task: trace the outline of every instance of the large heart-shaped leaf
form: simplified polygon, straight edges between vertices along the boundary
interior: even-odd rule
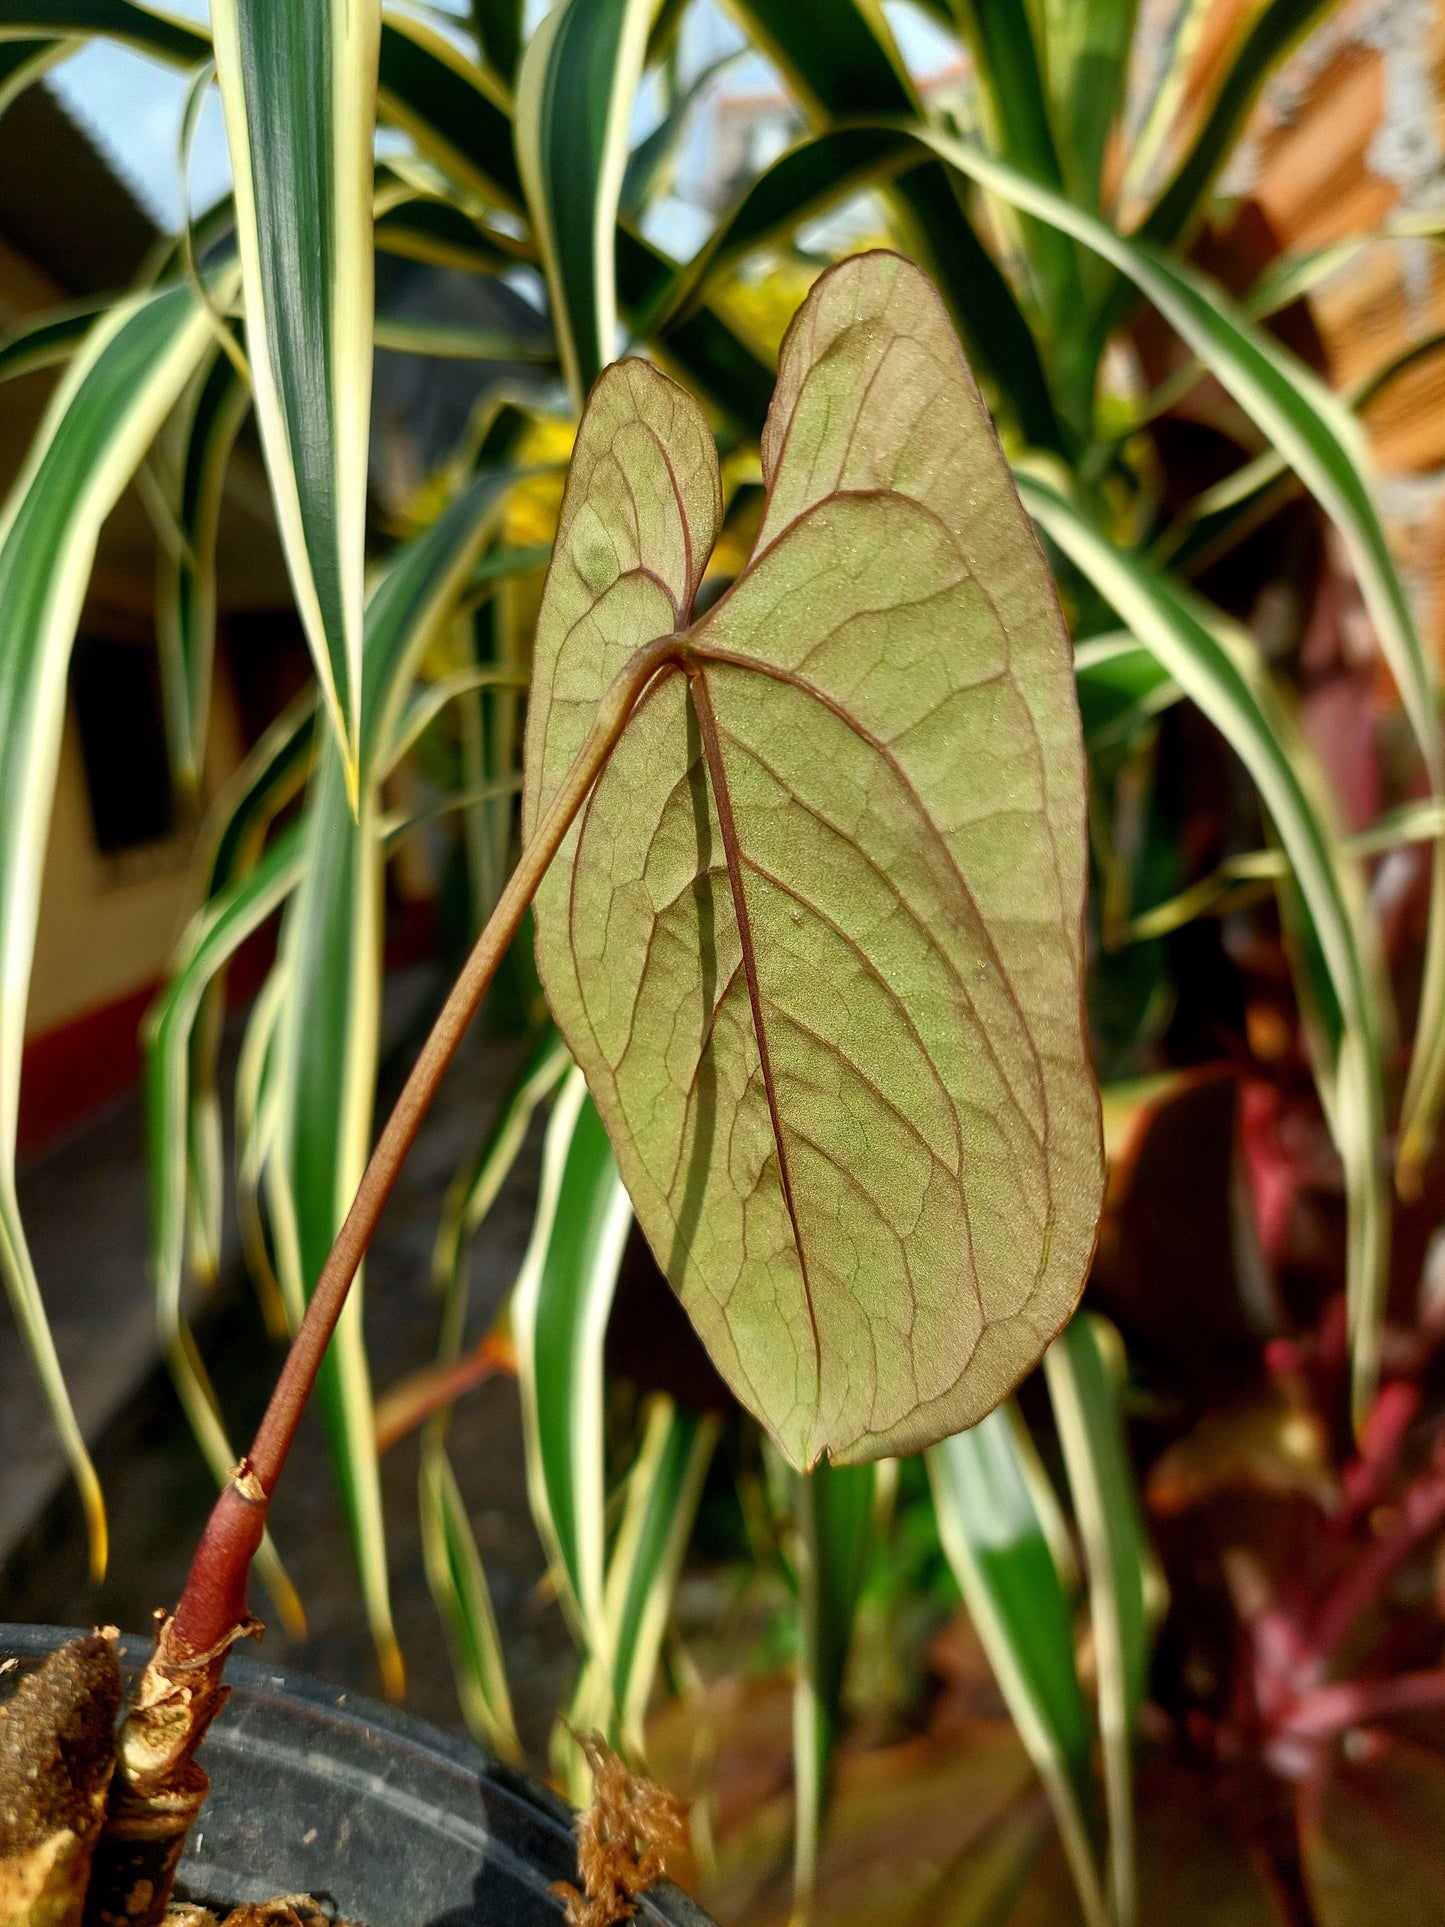
[[[717,458],[705,418],[692,399],[644,362],[616,363],[596,384],[579,433],[538,628],[527,758],[527,833],[558,789],[612,680],[645,644],[677,633],[677,656],[648,687],[537,896],[538,958],[555,1016],[591,1087],[644,1231],[723,1373],[797,1466],[913,1450],[978,1420],[1031,1367],[1075,1305],[1092,1246],[1101,1194],[1100,1122],[1081,1015],[1085,771],[1067,642],[1050,578],[944,309],[924,275],[894,255],[854,257],[820,279],[789,331],[762,449],[767,498],[753,558],[731,589],[694,624],[691,606],[721,519]]]

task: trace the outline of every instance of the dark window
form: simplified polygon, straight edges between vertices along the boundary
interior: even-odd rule
[[[76,640],[71,671],[71,693],[79,731],[96,843],[103,854],[112,855],[166,839],[175,828],[175,809],[167,754],[157,660],[153,645],[97,635],[82,635]]]

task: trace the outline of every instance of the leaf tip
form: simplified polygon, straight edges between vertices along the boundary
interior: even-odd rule
[[[1397,1151],[1395,1167],[1395,1188],[1400,1201],[1407,1205],[1417,1203],[1422,1195],[1424,1186],[1424,1171],[1433,1143],[1433,1131],[1419,1121],[1407,1127],[1402,1135]]]
[[[400,1647],[394,1633],[388,1629],[376,1633],[376,1649],[384,1696],[390,1702],[399,1704],[406,1696],[406,1670]]]
[[[76,1465],[75,1472],[86,1523],[89,1552],[90,1580],[97,1585],[103,1582],[108,1570],[109,1543],[108,1520],[103,1494],[92,1462],[86,1453]]]

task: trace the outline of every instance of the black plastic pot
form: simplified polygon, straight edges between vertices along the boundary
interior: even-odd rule
[[[553,1881],[576,1878],[570,1811],[546,1790],[487,1757],[475,1746],[373,1702],[235,1655],[226,1671],[233,1695],[199,1752],[213,1787],[182,1862],[180,1886],[190,1897],[227,1905],[289,1893],[314,1893],[365,1927],[557,1927],[563,1909],[549,1891]],[[0,1677],[0,1694],[70,1634],[53,1628],[0,1626],[0,1665],[13,1658],[21,1663]],[[651,1927],[711,1927],[708,1917],[672,1886],[660,1883],[639,1901],[637,1919]],[[150,1641],[132,1636],[121,1640],[122,1662],[129,1676],[145,1661]]]

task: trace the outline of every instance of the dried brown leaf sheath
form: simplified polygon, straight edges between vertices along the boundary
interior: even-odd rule
[[[97,1633],[68,1642],[28,1675],[0,1711],[0,1927],[77,1927],[82,1917],[94,1849],[104,1815],[106,1795],[114,1764],[114,1730],[121,1697],[121,1679],[112,1636]]]
[[[214,1651],[192,1654],[175,1642],[176,1617],[167,1617],[159,1623],[155,1650],[139,1681],[120,1733],[117,1765],[101,1837],[97,1843],[85,1927],[153,1927],[164,1916],[185,1839],[209,1789],[208,1778],[192,1755],[230,1692],[220,1681],[220,1669],[228,1646],[255,1629],[255,1621],[241,1620]]]
[[[664,1875],[667,1852],[684,1844],[687,1832],[686,1806],[672,1794],[629,1771],[622,1760],[595,1734],[580,1739],[595,1781],[592,1805],[577,1819],[578,1864],[585,1891],[580,1892],[569,1883],[557,1883],[552,1890],[563,1900],[569,1927],[611,1927],[634,1916],[634,1898]]]

